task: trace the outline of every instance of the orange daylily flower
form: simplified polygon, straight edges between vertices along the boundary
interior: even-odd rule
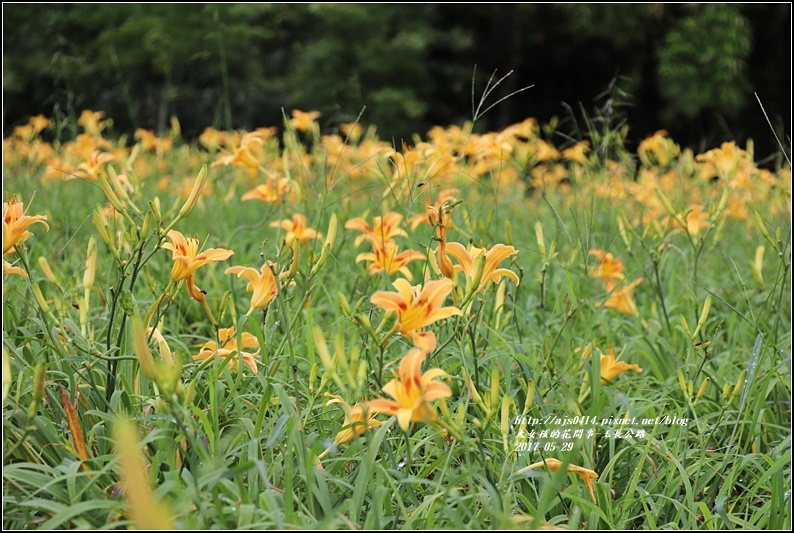
[[[367,235],[366,236],[373,246],[373,252],[367,252],[359,254],[356,259],[356,263],[365,260],[370,261],[369,270],[369,275],[375,275],[384,270],[390,276],[397,272],[402,273],[406,279],[411,280],[412,276],[410,271],[406,265],[412,261],[425,257],[418,252],[411,250],[407,250],[398,253],[398,248],[396,243],[392,240],[382,241],[381,239]]]
[[[96,180],[98,173],[102,172],[106,163],[114,161],[114,156],[106,152],[101,152],[98,150],[93,150],[85,162],[79,164],[73,175],[67,175],[65,179],[69,180],[74,178],[75,176],[85,178],[85,179]]]
[[[516,274],[507,268],[496,268],[501,262],[509,257],[518,253],[514,247],[501,244],[497,244],[488,249],[480,248],[470,245],[468,249],[461,244],[456,242],[446,244],[446,252],[457,260],[458,264],[453,267],[455,272],[462,271],[468,279],[475,281],[478,273],[478,264],[483,256],[485,262],[478,286],[474,289],[477,293],[484,288],[489,280],[496,283],[504,276],[510,278],[517,286],[520,280]],[[442,252],[440,245],[438,251],[440,256]]]
[[[187,280],[187,284],[191,297],[200,302],[204,302],[205,298],[202,290],[194,285],[194,275],[196,270],[203,265],[212,261],[221,261],[227,259],[235,252],[231,250],[211,248],[199,253],[199,242],[197,237],[186,238],[183,234],[175,230],[170,230],[167,235],[172,241],[161,246],[172,251],[174,262],[171,273],[172,281]]]
[[[430,223],[428,215],[433,219],[433,213],[437,213],[443,207],[445,203],[452,204],[458,201],[454,195],[460,192],[460,190],[456,188],[447,188],[439,192],[436,202],[433,204],[428,204],[425,209],[425,213],[413,216],[407,221],[411,226],[411,230],[415,231],[420,224],[425,224]],[[444,222],[446,227],[451,227],[452,223],[451,218],[448,217]]]
[[[222,165],[239,167],[245,169],[253,176],[259,171],[260,164],[258,156],[264,141],[263,134],[259,131],[255,131],[244,134],[239,142],[239,146],[235,146],[232,153],[228,153],[221,155],[212,163],[211,167]]]
[[[605,280],[614,278],[615,279],[624,280],[623,272],[624,268],[620,259],[614,257],[611,253],[598,249],[590,249],[588,255],[594,255],[599,264],[590,268],[589,273],[590,277],[597,278]]]
[[[291,112],[292,116],[290,123],[293,128],[298,131],[308,131],[312,126],[316,119],[320,117],[321,113],[316,111],[306,112],[296,109]]]
[[[270,227],[280,227],[288,233],[285,238],[286,246],[291,247],[293,242],[296,238],[301,242],[305,242],[311,239],[323,238],[321,234],[313,229],[306,227],[307,221],[305,216],[301,214],[294,214],[291,220],[287,219],[271,222]]]
[[[105,111],[100,111],[96,112],[89,110],[83,110],[78,120],[78,125],[82,126],[87,134],[94,136],[99,136],[102,130],[106,128],[110,124],[112,124],[112,120],[102,120],[105,116]]]
[[[221,328],[219,331],[219,339],[223,347],[219,349],[216,341],[208,341],[202,347],[199,353],[193,356],[193,360],[204,360],[214,356],[225,358],[229,356],[232,352],[236,352],[229,362],[228,367],[232,369],[236,369],[238,355],[242,354],[244,364],[249,367],[254,374],[258,372],[258,367],[254,358],[260,351],[257,338],[249,332],[243,332],[241,336],[242,344],[238,350],[237,339],[234,326],[227,328]],[[243,349],[257,347],[257,350],[253,354],[242,351]]]
[[[278,292],[278,284],[270,263],[266,263],[261,267],[260,271],[250,267],[236,266],[230,267],[225,270],[225,274],[237,274],[238,277],[245,277],[249,282],[245,290],[253,293],[250,306],[246,314],[250,316],[255,309],[266,307],[271,302]]]
[[[461,310],[455,307],[442,307],[445,300],[453,288],[453,281],[446,279],[431,281],[423,285],[412,286],[406,279],[397,279],[392,285],[397,289],[396,293],[383,291],[379,291],[372,295],[370,301],[375,305],[387,311],[394,311],[397,315],[397,323],[398,331],[428,352],[432,351],[435,347],[436,342],[435,335],[431,332],[423,332],[422,329],[433,322],[455,315],[462,315]]]
[[[569,161],[574,162],[583,166],[587,164],[587,157],[585,154],[590,151],[589,146],[589,141],[583,140],[563,150],[561,154],[562,158]]]
[[[354,242],[355,246],[359,246],[363,240],[369,237],[379,239],[384,242],[392,240],[394,237],[399,236],[407,237],[407,233],[399,227],[401,221],[403,217],[399,213],[393,212],[389,212],[382,216],[374,216],[372,225],[368,224],[364,218],[354,218],[347,221],[345,225],[345,229],[354,229],[362,232],[362,235],[358,236]]]
[[[361,435],[369,428],[382,426],[382,422],[374,419],[376,412],[371,410],[365,410],[366,404],[356,403],[352,408],[343,400],[341,396],[331,394],[326,391],[325,395],[331,398],[326,404],[326,406],[336,403],[340,404],[343,409],[344,413],[343,429],[338,432],[334,440],[334,445],[339,445],[348,442]]]
[[[614,353],[614,349],[611,345],[606,352],[601,354],[600,364],[601,384],[603,385],[621,373],[628,370],[633,370],[641,373],[643,369],[636,364],[629,364],[622,361],[617,361]]]
[[[703,211],[703,206],[701,205],[695,204],[690,206],[684,220],[686,224],[685,226],[680,223],[678,219],[671,217],[668,219],[674,228],[687,234],[693,239],[697,239],[701,231],[709,227],[711,225],[708,221],[709,213]]]
[[[671,163],[680,153],[680,147],[674,143],[672,139],[668,138],[666,130],[659,130],[653,135],[648,137],[639,144],[637,151],[640,160],[645,167],[655,167],[653,166],[665,167]]]
[[[593,480],[598,478],[598,474],[594,471],[580,466],[569,464],[566,469],[569,473],[576,473],[583,482],[588,490],[593,501],[597,503],[594,491],[594,485]],[[516,474],[520,475],[534,469],[546,467],[551,471],[555,472],[564,464],[559,460],[555,458],[548,458],[543,461],[537,462],[521,469]]]
[[[439,207],[428,206],[427,210],[429,214],[428,220],[436,228],[439,244],[437,249],[438,257],[438,263],[442,274],[449,279],[453,278],[455,270],[447,255],[446,248],[447,244],[446,235],[447,230],[452,224],[451,212],[455,209],[446,202]]]
[[[18,243],[23,242],[33,235],[28,229],[32,225],[36,223],[41,223],[47,231],[50,228],[46,222],[48,216],[44,215],[25,216],[22,202],[16,202],[14,198],[9,197],[3,206],[3,254],[4,256],[14,252],[14,248]]]
[[[602,307],[615,309],[625,314],[635,315],[639,315],[638,309],[633,299],[632,292],[643,280],[643,278],[638,279],[629,284],[622,284],[616,288],[616,284],[612,280],[608,278],[604,280],[607,286],[607,290],[612,292]]]
[[[244,201],[254,199],[262,201],[272,205],[279,205],[289,194],[293,192],[293,187],[289,178],[277,178],[272,175],[267,179],[266,184],[260,184],[254,189],[244,194],[241,198]]]
[[[378,399],[367,402],[367,408],[376,413],[382,413],[397,417],[398,422],[403,431],[407,431],[411,422],[420,422],[431,423],[438,420],[438,415],[430,403],[435,400],[450,397],[452,393],[450,387],[444,383],[431,381],[437,377],[442,377],[447,375],[445,371],[437,368],[429,370],[422,375],[421,367],[427,355],[425,351],[418,349],[412,349],[402,360],[393,380],[385,385],[381,390],[395,400]]]
[[[27,273],[22,270],[21,268],[13,266],[12,264],[4,260],[3,261],[3,266],[2,275],[4,276],[13,274],[20,275],[24,277],[28,277]]]

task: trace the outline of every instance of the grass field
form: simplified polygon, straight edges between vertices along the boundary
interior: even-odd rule
[[[196,144],[182,141],[177,120],[163,136],[140,130],[117,139],[108,135],[109,118],[87,110],[80,118],[81,136],[67,142],[49,142],[57,125],[37,116],[4,141],[3,310],[3,526],[7,529],[99,528],[592,529],[788,529],[791,525],[791,170],[783,155],[762,169],[754,160],[752,145],[724,144],[697,155],[659,131],[632,150],[624,146],[625,130],[593,123],[578,139],[564,138],[531,118],[495,133],[472,134],[472,126],[439,128],[403,144],[381,140],[374,129],[350,123],[321,135],[318,115],[294,111],[282,127],[230,132],[207,129]]]

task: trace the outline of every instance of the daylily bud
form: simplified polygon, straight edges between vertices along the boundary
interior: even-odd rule
[[[723,387],[723,393],[722,397],[724,402],[728,401],[733,388],[731,384],[727,382],[726,382]]]
[[[757,211],[753,211],[753,218],[756,224],[761,232],[762,236],[769,241],[772,246],[775,246],[775,241],[773,241],[771,236],[768,231],[760,215]]]
[[[466,409],[466,405],[464,402],[460,402],[458,409],[457,417],[458,423],[458,427],[465,427]]]
[[[630,242],[626,230],[626,217],[625,212],[621,211],[617,219],[619,232],[620,236],[627,248],[630,248]]]
[[[661,189],[657,188],[655,191],[668,213],[672,217],[678,219],[678,215],[676,211],[673,207],[670,201]]]
[[[336,236],[338,224],[337,218],[335,213],[332,213],[325,241],[319,258],[312,268],[311,274],[314,275],[325,265],[327,258],[334,244]]]
[[[160,207],[160,202],[159,197],[155,197],[154,200],[149,202],[150,210],[154,217],[154,221],[157,228],[159,228],[162,222],[162,217]]]
[[[43,295],[39,286],[36,282],[33,282],[31,286],[32,291],[37,302],[39,306],[43,311],[49,315],[52,314],[49,306],[46,300]]]
[[[317,353],[327,373],[331,373],[335,371],[335,367],[323,335],[322,331],[319,327],[315,327],[312,332]]]
[[[736,397],[738,397],[744,385],[745,380],[747,375],[747,370],[743,370],[741,374],[740,374],[734,387],[730,398],[729,403],[732,403]]]
[[[344,294],[340,292],[337,292],[337,297],[341,308],[344,315],[349,317],[353,314],[348,302]]]
[[[696,395],[693,404],[695,406],[705,393],[707,389],[710,382],[710,378],[706,377],[703,381]]]
[[[103,216],[100,210],[98,209],[94,211],[93,220],[95,226],[103,242],[111,252],[116,260],[121,261],[117,251],[115,248],[115,241]]]
[[[471,379],[465,371],[463,371],[464,378],[469,387],[470,392],[475,403],[482,408],[487,411],[488,410],[483,401],[479,393],[476,389]]]
[[[545,243],[543,231],[540,221],[536,221],[535,227],[536,239],[541,256],[545,259],[546,253]]]
[[[97,173],[97,180],[100,186],[113,207],[119,213],[134,227],[135,223],[130,216],[117,196],[111,188],[109,183],[103,173]]]
[[[58,281],[51,269],[51,268],[47,260],[44,256],[39,256],[38,261],[39,266],[41,270],[44,275],[50,282],[58,284]]]
[[[722,213],[726,206],[730,195],[730,189],[725,189],[722,194],[718,205],[716,211],[717,216]]]
[[[4,348],[2,354],[2,401],[4,405],[9,392],[11,387],[12,382],[10,360],[8,353]]]
[[[683,372],[680,368],[677,372],[677,375],[679,383],[680,389],[685,396],[687,395],[687,389],[688,389],[686,380]]]
[[[442,414],[446,420],[452,420],[452,416],[448,406],[445,398],[440,398],[438,401],[438,405]]]
[[[96,270],[97,248],[96,241],[93,235],[89,239],[87,252],[86,267],[85,271],[84,271],[83,286],[86,296],[86,302],[88,299],[88,295],[94,281]]]
[[[765,250],[765,246],[757,246],[755,253],[754,260],[751,265],[753,276],[756,282],[761,285],[764,285],[763,274],[763,259]]]
[[[489,409],[495,410],[496,406],[499,401],[499,390],[500,374],[498,368],[493,368],[491,374],[491,381],[490,396]]]
[[[320,365],[319,363],[315,363],[312,367],[310,372],[309,381],[309,392],[312,393],[314,392],[314,384],[317,379],[318,372]]]
[[[363,389],[366,385],[367,381],[367,374],[368,368],[366,360],[360,362],[357,368],[356,384],[359,389]]]
[[[511,400],[509,396],[505,395],[502,400],[500,423],[500,430],[503,440],[503,446],[506,452],[507,452],[509,448],[508,439],[510,427],[509,420],[510,420],[509,416],[510,412]]]
[[[369,319],[366,315],[362,314],[358,314],[353,317],[353,321],[354,319],[358,324],[367,329],[371,329],[371,323]]]
[[[494,306],[495,311],[496,309],[496,316],[494,322],[494,327],[498,332],[501,328],[500,327],[501,318],[503,311],[503,307],[505,299],[506,284],[504,282],[500,282],[498,286]]]
[[[147,337],[142,320],[135,316],[132,320],[133,345],[135,354],[139,362],[141,369],[145,376],[154,381],[157,377],[157,375],[152,357],[148,346]]]
[[[295,239],[292,243],[292,250],[293,254],[288,273],[288,280],[292,280],[296,275],[298,270],[298,266],[300,257],[300,239]]]
[[[692,337],[688,324],[684,316],[680,314],[679,318],[683,328],[688,336]]]
[[[709,295],[706,299],[698,322],[695,330],[691,336],[694,339],[698,334],[704,325],[708,317],[711,305],[711,296]]]
[[[126,163],[125,167],[127,171],[132,171],[134,162],[137,158],[140,153],[141,143],[136,143],[132,148],[128,157]]]
[[[114,167],[109,167],[108,173],[109,179],[113,186],[114,191],[119,199],[123,202],[127,203],[131,203],[131,200],[125,189],[122,185],[118,178],[118,176],[113,168]]]
[[[194,183],[189,196],[185,203],[180,210],[177,216],[177,220],[180,220],[188,216],[195,206],[198,201],[201,192],[207,180],[208,173],[206,164],[204,164],[201,169]]]
[[[140,239],[143,240],[147,237],[151,228],[152,215],[151,212],[147,212],[144,217],[144,220],[141,228],[140,235]]]
[[[36,416],[37,407],[44,395],[46,372],[45,362],[39,362],[36,367],[34,373],[33,395],[31,403],[28,409],[28,418],[31,419]]]

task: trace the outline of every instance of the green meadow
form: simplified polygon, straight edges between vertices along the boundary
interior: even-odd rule
[[[500,131],[477,133],[476,124],[432,128],[400,143],[379,138],[376,129],[356,123],[327,125],[319,114],[293,110],[280,125],[248,131],[205,130],[197,141],[183,140],[177,118],[162,135],[145,130],[110,135],[112,120],[101,112],[83,111],[73,140],[55,141],[54,124],[42,115],[17,128],[3,145],[3,525],[5,529],[295,529],[789,529],[791,517],[791,168],[784,155],[760,165],[751,144],[725,143],[698,154],[681,147],[662,130],[629,148],[625,128],[592,121],[575,139],[529,118]]]

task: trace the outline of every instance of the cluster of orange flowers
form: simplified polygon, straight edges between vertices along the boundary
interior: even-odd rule
[[[27,277],[25,271],[18,267],[14,266],[5,260],[5,257],[15,252],[15,246],[25,241],[33,235],[28,229],[34,224],[40,223],[48,230],[47,215],[40,215],[28,216],[24,214],[23,202],[16,202],[14,198],[9,197],[3,205],[3,275],[12,274],[21,275]]]
[[[644,279],[639,278],[630,283],[626,283],[623,272],[624,268],[622,262],[611,253],[598,249],[589,250],[589,254],[595,256],[597,264],[590,268],[589,275],[604,282],[608,296],[601,306],[617,310],[625,314],[638,315],[638,310],[633,298],[633,291]]]

